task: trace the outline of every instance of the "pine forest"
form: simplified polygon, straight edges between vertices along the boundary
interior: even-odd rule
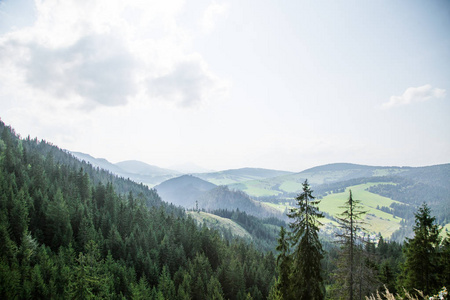
[[[237,236],[226,230],[195,220],[196,211],[188,213],[184,208],[163,202],[155,190],[77,159],[71,154],[46,141],[21,137],[10,127],[0,122],[0,299],[305,299],[423,299],[447,299],[446,287],[450,282],[450,238],[438,224],[428,204],[423,202],[414,212],[413,234],[402,243],[391,241],[380,236],[375,240],[369,238],[363,216],[367,213],[350,192],[336,219],[335,232],[331,234],[321,233],[323,213],[318,209],[320,201],[307,181],[302,184],[302,191],[295,199],[295,205],[287,213],[288,222],[275,218],[259,218],[237,209],[216,209],[209,213],[234,221],[251,234],[251,238]]]

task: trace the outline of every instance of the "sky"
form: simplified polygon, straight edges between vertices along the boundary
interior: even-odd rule
[[[341,162],[381,166],[423,166],[450,163],[450,2],[446,0],[421,1],[411,0],[358,1],[346,0],[303,1],[175,0],[158,1],[148,0],[73,0],[0,0],[0,119],[24,137],[43,139],[67,150],[82,152],[114,162],[136,160],[167,168],[189,163],[213,170],[252,167],[266,168],[298,172],[318,165]]]

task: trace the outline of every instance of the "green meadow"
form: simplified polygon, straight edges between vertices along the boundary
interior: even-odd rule
[[[348,187],[343,193],[331,193],[324,197],[319,205],[320,210],[332,216],[336,217],[343,212],[344,208],[342,207],[349,197],[349,190],[352,190],[353,199],[361,200],[362,210],[368,212],[365,216],[366,228],[370,233],[374,234],[381,233],[385,238],[389,238],[393,232],[400,228],[400,222],[402,219],[391,214],[384,212],[377,208],[377,206],[381,207],[384,206],[389,207],[394,202],[398,202],[393,200],[370,192],[366,190],[371,186],[379,184],[380,183],[367,183]],[[270,203],[266,203],[264,204],[283,212],[289,207],[287,202],[278,204]],[[337,226],[337,223],[331,220],[325,220],[321,223]]]
[[[337,216],[344,210],[342,207],[349,197],[349,190],[353,191],[352,192],[353,199],[361,201],[362,210],[368,212],[365,216],[366,228],[370,233],[381,233],[384,237],[389,238],[393,232],[400,228],[400,222],[402,219],[377,209],[377,206],[381,207],[384,206],[389,207],[394,202],[398,202],[391,199],[370,192],[366,190],[371,186],[379,184],[380,183],[367,183],[346,188],[345,192],[341,193],[333,193],[328,195],[323,198],[319,206],[320,210],[325,212],[333,216]]]

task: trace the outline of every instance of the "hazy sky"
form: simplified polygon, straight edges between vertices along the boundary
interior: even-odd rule
[[[115,162],[132,159],[163,167],[190,162],[211,169],[258,167],[297,171],[325,163],[346,162],[374,165],[422,166],[450,162],[450,1],[387,0],[383,1],[250,1],[232,0],[202,1],[162,0],[115,1],[0,0],[0,118],[22,135],[44,139],[65,149],[83,152]]]

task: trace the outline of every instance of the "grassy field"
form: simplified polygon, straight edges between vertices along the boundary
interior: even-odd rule
[[[278,191],[274,189],[270,186],[260,181],[249,181],[244,184],[240,183],[236,185],[231,185],[230,188],[235,188],[243,191],[248,194],[248,195],[257,197],[266,196],[276,196],[282,193],[281,191]]]
[[[382,211],[376,208],[384,206],[389,207],[394,202],[398,202],[382,196],[368,192],[366,189],[379,183],[368,183],[349,187],[342,193],[333,193],[326,196],[322,199],[319,207],[320,211],[325,212],[332,216],[336,216],[344,211],[342,207],[349,197],[349,190],[352,190],[353,199],[361,200],[362,210],[366,211],[365,220],[367,223],[366,228],[369,232],[374,234],[381,233],[385,238],[389,238],[393,232],[400,228],[400,224],[401,218],[395,217],[391,214]],[[265,204],[282,212],[289,208],[288,203],[275,204],[273,203],[265,203]],[[336,226],[337,224],[330,220],[324,220],[323,223]]]
[[[261,196],[271,196],[281,194],[284,192],[291,193],[296,193],[301,192],[302,184],[307,177],[310,184],[321,184],[330,181],[336,180],[346,175],[345,171],[340,172],[319,172],[300,174],[296,174],[288,175],[267,179],[242,182],[236,185],[235,188],[242,190],[252,196],[260,197]],[[233,188],[233,185],[229,186]]]
[[[349,197],[349,190],[353,191],[352,192],[353,199],[361,201],[362,210],[366,211],[365,220],[367,222],[366,229],[371,233],[381,233],[384,237],[389,238],[393,232],[400,228],[400,224],[401,218],[395,217],[391,214],[382,211],[376,208],[384,206],[389,207],[394,202],[398,202],[388,198],[368,192],[366,189],[379,183],[368,183],[354,186],[348,187],[344,193],[335,193],[325,196],[322,200],[319,206],[320,210],[328,213],[333,216],[340,214],[344,210],[342,207]]]
[[[200,224],[205,223],[208,228],[212,228],[217,229],[219,228],[230,229],[233,235],[236,235],[248,239],[252,238],[250,234],[241,226],[233,221],[229,219],[223,218],[209,213],[203,212],[199,212],[189,211],[186,213],[190,216]]]
[[[230,188],[234,188],[239,189],[245,192],[251,196],[261,197],[262,196],[275,196],[283,193],[284,192],[295,192],[301,189],[301,183],[305,180],[298,179],[293,175],[286,175],[282,176],[268,179],[247,181],[234,185],[230,185]]]
[[[301,190],[303,181],[304,182],[306,178],[310,184],[314,186],[329,183],[343,181],[353,178],[394,175],[407,171],[406,169],[396,168],[373,168],[369,170],[364,170],[364,167],[355,166],[355,169],[331,170],[309,170],[298,173],[285,175],[271,178],[246,181],[241,182],[233,187],[243,191],[252,196],[260,197],[261,196],[271,196],[280,194],[284,192],[291,193],[297,193]]]
[[[249,195],[258,197],[263,196],[271,196],[280,194],[284,192],[291,193],[296,193],[300,191],[303,183],[307,177],[310,184],[322,184],[326,182],[337,180],[347,175],[348,171],[328,172],[324,171],[324,172],[301,173],[260,180],[255,180],[243,182],[236,186],[237,189],[241,189]]]
[[[261,180],[265,178],[272,178],[289,174],[291,174],[291,172],[277,170],[254,168],[243,168],[241,169],[233,169],[210,173],[206,173],[196,174],[194,176],[198,177],[217,185],[230,185],[242,182],[257,180]]]
[[[374,214],[381,218],[394,219],[392,215],[381,211],[375,208],[384,206],[388,207],[394,202],[398,202],[391,199],[370,192],[365,189],[380,183],[367,183],[346,188],[345,192],[341,193],[333,193],[326,196],[321,200],[320,209],[334,215],[341,212],[343,209],[338,207],[341,206],[348,200],[349,194],[349,190],[352,190],[353,199],[357,200],[361,200],[362,204],[369,214]]]

